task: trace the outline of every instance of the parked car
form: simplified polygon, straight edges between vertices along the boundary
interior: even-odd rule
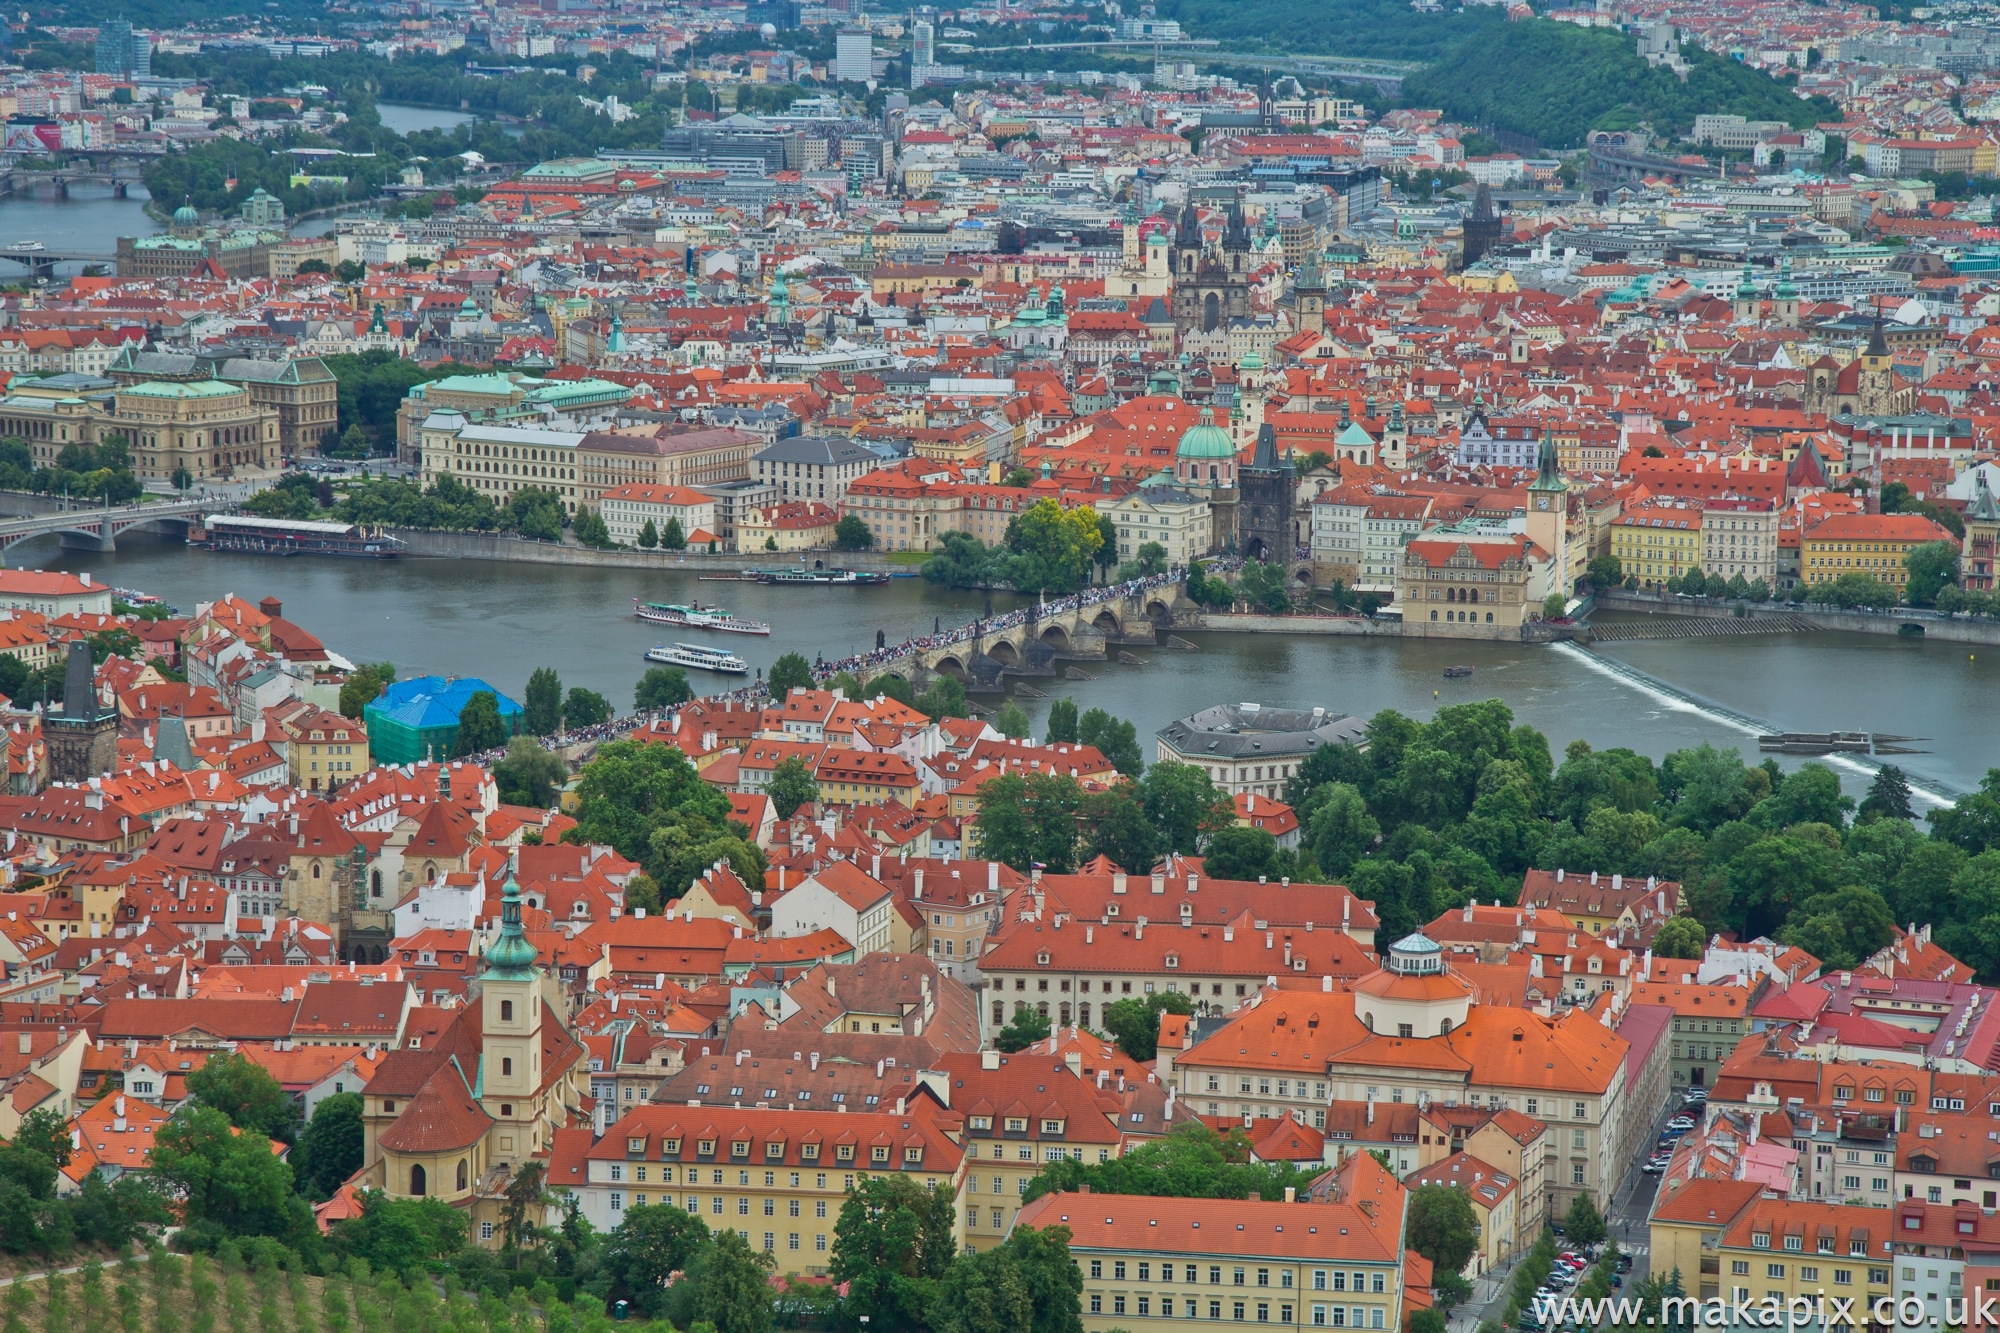
[[[1671,1134],[1677,1134],[1689,1132],[1696,1126],[1692,1117],[1680,1116],[1669,1121],[1666,1127],[1666,1131]]]
[[[1620,1274],[1630,1272],[1633,1267],[1633,1259],[1630,1255],[1620,1254],[1615,1263],[1616,1272]]]

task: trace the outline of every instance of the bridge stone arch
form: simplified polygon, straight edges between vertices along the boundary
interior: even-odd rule
[[[1123,634],[1123,626],[1115,610],[1108,604],[1098,609],[1089,623],[1101,633],[1114,638]]]
[[[1022,659],[1022,654],[1013,642],[1005,638],[999,638],[985,648],[985,654],[1004,666],[1018,665]]]
[[[1042,642],[1061,651],[1069,651],[1072,641],[1068,629],[1060,623],[1051,623],[1042,629],[1039,637]]]

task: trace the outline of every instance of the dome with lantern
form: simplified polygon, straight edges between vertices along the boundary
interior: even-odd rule
[[[1198,423],[1183,433],[1177,448],[1177,458],[1185,460],[1197,460],[1236,459],[1237,449],[1227,432],[1216,425],[1212,410],[1204,406],[1201,411]]]
[[[1394,942],[1382,967],[1354,982],[1356,1014],[1370,1031],[1383,1035],[1413,1037],[1446,1035],[1466,1022],[1474,987],[1447,969],[1441,947],[1419,931]]]

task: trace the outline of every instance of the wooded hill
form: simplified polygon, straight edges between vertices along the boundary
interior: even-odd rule
[[[1442,108],[1447,118],[1532,136],[1547,149],[1578,148],[1591,130],[1647,128],[1661,135],[1685,135],[1699,113],[1735,113],[1750,119],[1780,120],[1799,128],[1840,117],[1836,106],[1825,98],[1800,99],[1787,83],[1764,72],[1687,45],[1682,49],[1692,70],[1685,83],[1670,69],[1649,67],[1638,55],[1632,37],[1552,21],[1537,20],[1502,25],[1463,42],[1403,84],[1404,105]]]

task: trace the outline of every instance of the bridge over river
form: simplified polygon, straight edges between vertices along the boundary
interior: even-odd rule
[[[1131,647],[1159,645],[1172,626],[1186,622],[1197,610],[1185,594],[1184,573],[1176,572],[1101,588],[954,627],[853,658],[817,663],[816,673],[828,676],[845,669],[865,684],[881,676],[899,676],[921,689],[939,675],[960,679],[969,691],[998,692],[1011,680],[1053,679],[1063,676],[1072,662],[1100,661]]]
[[[204,511],[218,508],[213,501],[180,500],[130,505],[100,506],[79,505],[73,508],[15,518],[0,519],[0,563],[4,563],[4,551],[22,541],[51,534],[58,536],[64,548],[92,551],[115,551],[117,534],[139,527],[171,527],[183,533],[191,522],[198,520]],[[6,506],[11,496],[0,500],[0,507]]]

